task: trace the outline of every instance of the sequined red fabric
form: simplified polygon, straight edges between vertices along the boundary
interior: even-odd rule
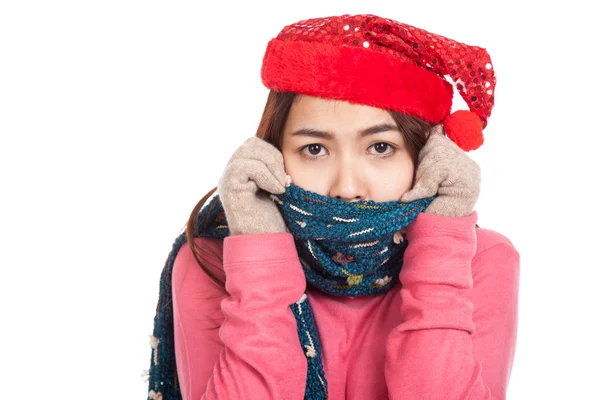
[[[276,37],[282,40],[328,43],[359,47],[373,51],[387,54],[411,62],[420,67],[435,73],[443,78],[449,77],[452,81],[472,112],[478,115],[484,128],[493,108],[496,79],[490,57],[484,48],[467,45],[407,24],[369,14],[362,15],[345,15],[303,20],[287,26]]]

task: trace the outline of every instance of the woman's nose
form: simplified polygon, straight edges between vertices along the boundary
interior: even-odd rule
[[[353,163],[341,163],[337,167],[335,173],[329,192],[329,197],[345,201],[361,201],[367,199],[367,195],[366,188],[360,169],[357,165],[350,165]]]

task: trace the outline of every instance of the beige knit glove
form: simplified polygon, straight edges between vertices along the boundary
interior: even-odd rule
[[[287,231],[284,220],[276,204],[270,199],[269,194],[281,194],[285,192],[287,179],[284,169],[283,157],[280,151],[268,142],[256,137],[250,137],[234,152],[221,177],[217,187],[219,196],[227,219],[230,235],[283,232]]]
[[[465,217],[470,215],[473,210],[479,195],[480,187],[480,168],[477,163],[467,156],[465,152],[452,141],[444,135],[442,124],[433,127],[429,138],[419,155],[419,163],[416,175],[416,182],[412,190],[406,193],[401,197],[401,201],[408,202],[440,194],[431,203],[424,212],[429,214],[452,217]]]

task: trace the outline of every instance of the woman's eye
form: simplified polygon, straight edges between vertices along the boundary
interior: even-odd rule
[[[325,149],[322,145],[316,144],[311,144],[302,148],[302,151],[313,157],[324,155],[325,154],[321,154],[321,151]]]
[[[301,152],[305,157],[314,159],[328,154],[327,149],[323,146],[319,144],[311,144],[305,146],[301,148]],[[395,147],[385,142],[380,142],[374,144],[369,147],[369,154],[385,157],[393,154]]]
[[[391,153],[392,150],[393,152],[393,147],[387,143],[379,142],[369,147],[374,150],[376,155],[387,155]]]

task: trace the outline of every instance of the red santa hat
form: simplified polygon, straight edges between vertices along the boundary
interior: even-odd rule
[[[496,79],[490,57],[485,49],[464,44],[403,23],[369,14],[336,16],[303,20],[287,26],[269,42],[264,56],[261,73],[262,82],[268,88],[283,92],[292,92],[325,98],[336,99],[392,110],[420,118],[432,124],[442,123],[449,138],[465,151],[475,150],[483,144],[483,130],[492,111]],[[470,109],[451,113],[453,88],[449,80],[453,82]]]

